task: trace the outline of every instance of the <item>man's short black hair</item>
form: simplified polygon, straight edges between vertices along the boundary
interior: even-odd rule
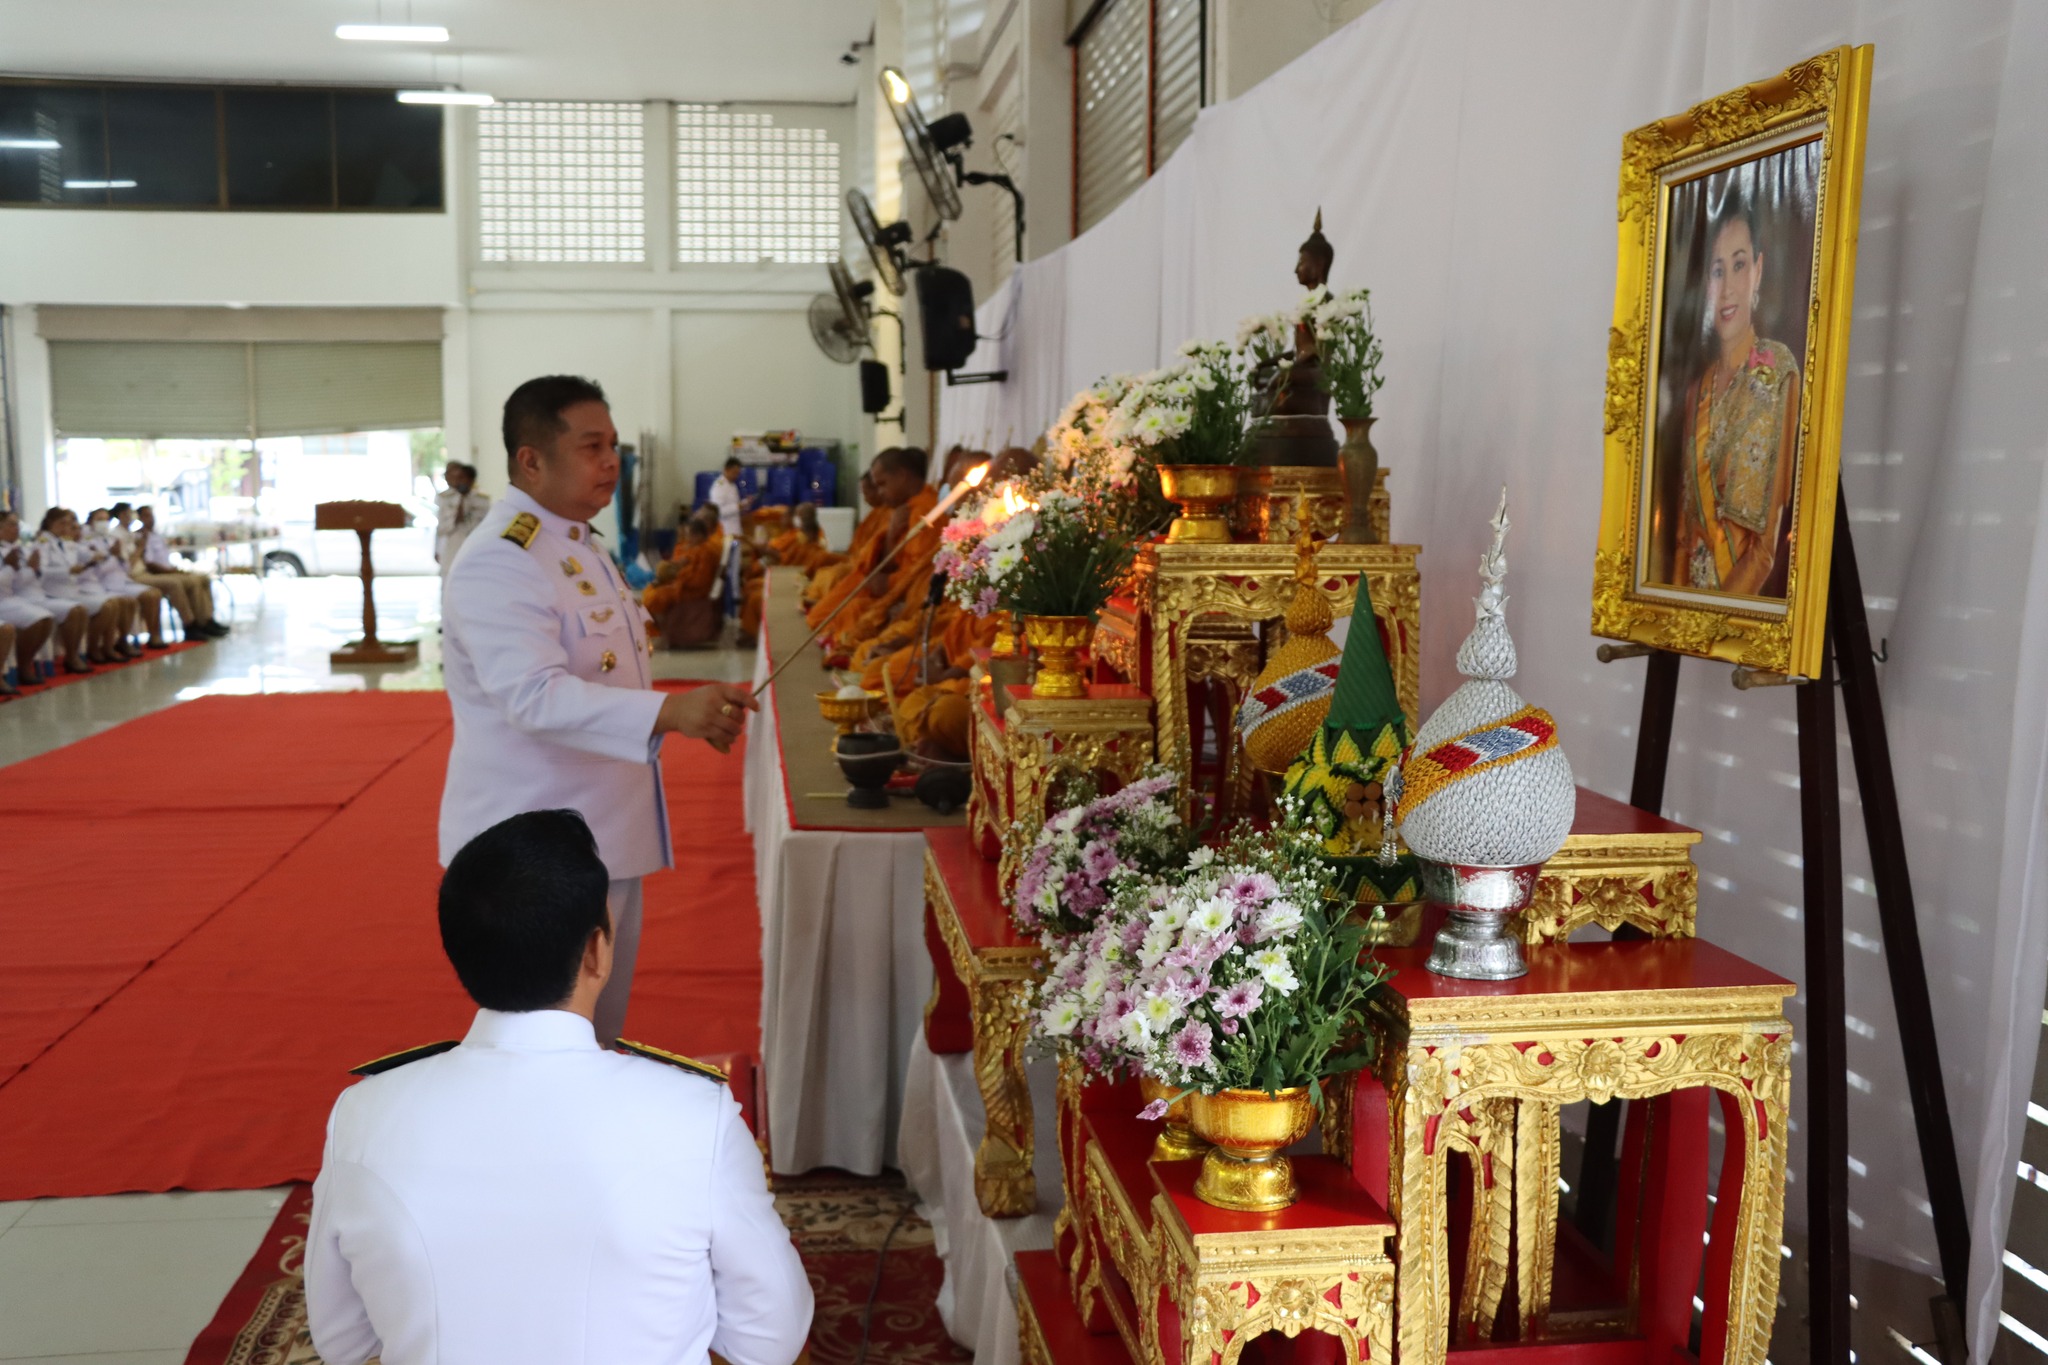
[[[569,407],[587,401],[608,402],[602,388],[593,381],[576,376],[556,375],[528,380],[515,389],[505,403],[502,420],[502,434],[510,468],[516,473],[516,452],[523,446],[544,449],[567,428],[560,414]]]
[[[722,468],[729,469],[742,466],[743,463],[740,458],[735,455],[729,455],[724,462]]]
[[[594,930],[610,930],[607,902],[609,876],[588,825],[576,810],[543,810],[514,815],[474,837],[452,858],[440,885],[438,912],[443,948],[466,991],[480,1007],[502,1011],[529,1011],[560,1006],[574,989],[584,948]]]
[[[929,463],[928,453],[916,447],[889,447],[875,455],[872,468],[908,474],[920,481],[926,480]]]
[[[133,508],[131,504],[125,501],[114,504],[111,510],[114,513],[120,513],[124,511],[132,512]]]

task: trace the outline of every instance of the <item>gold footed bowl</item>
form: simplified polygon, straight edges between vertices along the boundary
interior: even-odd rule
[[[843,698],[834,691],[820,691],[816,695],[822,717],[835,725],[837,735],[846,735],[854,732],[855,727],[871,718],[883,700],[882,692],[869,690],[857,697]]]
[[[1151,1076],[1139,1076],[1140,1094],[1147,1105],[1157,1101],[1170,1101],[1150,1159],[1157,1161],[1182,1161],[1204,1156],[1211,1148],[1193,1132],[1189,1110],[1192,1096],[1185,1095],[1174,1101],[1175,1088]]]
[[[1213,1206],[1238,1211],[1272,1211],[1290,1206],[1299,1195],[1291,1163],[1281,1152],[1307,1135],[1315,1123],[1315,1111],[1308,1087],[1290,1087],[1271,1094],[1258,1090],[1225,1090],[1210,1095],[1196,1094],[1190,1097],[1190,1113],[1195,1134],[1212,1144],[1195,1184],[1195,1195]]]
[[[1024,619],[1024,641],[1038,656],[1038,670],[1032,684],[1033,697],[1069,699],[1087,696],[1087,685],[1079,664],[1079,655],[1087,650],[1092,640],[1094,621],[1092,617],[1026,615]]]
[[[1180,510],[1165,536],[1166,543],[1229,543],[1233,538],[1228,514],[1238,495],[1239,469],[1231,465],[1159,465],[1162,494]]]

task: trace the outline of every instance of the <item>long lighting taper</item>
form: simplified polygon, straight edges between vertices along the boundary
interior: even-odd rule
[[[760,697],[787,666],[803,654],[808,647],[852,600],[891,563],[904,544],[908,543],[910,536],[906,534],[851,592],[846,595],[794,651],[789,654],[751,694],[755,698]],[[927,529],[933,526],[971,491],[983,482],[990,468],[989,462],[984,461],[969,471],[958,484],[929,512],[920,519],[920,524]]]

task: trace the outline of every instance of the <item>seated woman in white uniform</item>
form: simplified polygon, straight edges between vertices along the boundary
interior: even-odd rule
[[[139,629],[147,631],[146,648],[162,650],[168,646],[162,635],[161,592],[135,579],[130,572],[128,547],[124,542],[124,532],[113,524],[109,509],[94,509],[80,543],[104,557],[96,569],[101,587],[109,593],[129,600],[132,605],[128,621],[124,625],[124,635],[131,635]]]
[[[87,651],[91,663],[106,664],[139,657],[140,652],[122,643],[123,628],[129,613],[129,599],[112,595],[99,586],[96,570],[101,560],[81,543],[78,519],[66,508],[52,508],[45,514],[35,543],[42,556],[41,587],[46,596],[83,606],[88,616]]]
[[[53,600],[45,595],[40,586],[41,554],[38,548],[22,541],[19,514],[0,510],[0,621],[15,627],[14,655],[20,685],[31,685],[38,681],[35,664],[45,644],[56,635],[65,670],[79,674],[93,671],[82,655],[89,615],[81,604]],[[0,650],[0,668],[7,662],[5,652]]]

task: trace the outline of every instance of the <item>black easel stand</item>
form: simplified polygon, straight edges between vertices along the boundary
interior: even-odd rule
[[[1810,1360],[1817,1365],[1848,1365],[1850,1357],[1849,1248],[1847,1213],[1846,997],[1843,955],[1841,830],[1833,695],[1837,667],[1863,812],[1890,981],[1946,1294],[1931,1303],[1940,1354],[1949,1365],[1968,1361],[1960,1307],[1967,1287],[1970,1237],[1953,1133],[1950,1123],[1902,830],[1897,792],[1846,503],[1838,496],[1825,649],[1819,678],[1796,684],[1805,908],[1805,1026],[1801,1038],[1808,1076],[1807,1170]],[[1649,658],[1630,804],[1661,815],[1680,655],[1654,650]],[[1620,1104],[1595,1106],[1589,1114],[1575,1221],[1589,1237],[1604,1241],[1612,1215]],[[1616,937],[1640,937],[1640,931],[1624,926]]]

